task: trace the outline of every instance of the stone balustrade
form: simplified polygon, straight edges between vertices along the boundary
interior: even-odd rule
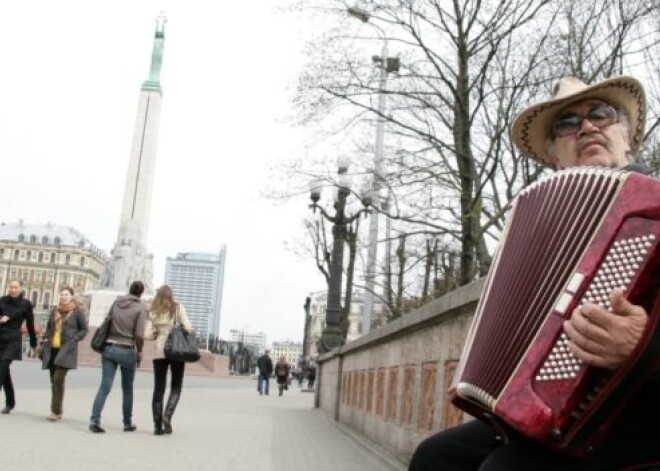
[[[446,392],[451,382],[483,285],[483,280],[457,289],[346,345],[320,357],[315,405],[349,428],[386,448],[406,462],[419,442],[432,433],[465,420],[466,416],[448,401]]]

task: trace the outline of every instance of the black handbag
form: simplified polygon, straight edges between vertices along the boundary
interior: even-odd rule
[[[51,352],[50,343],[48,339],[43,339],[36,349],[37,358],[42,361],[42,365],[45,370],[48,366],[50,359]]]
[[[201,357],[194,334],[186,332],[178,320],[178,310],[177,312],[174,324],[166,340],[164,347],[164,351],[165,357],[171,361],[194,362],[198,361]]]
[[[106,317],[101,324],[97,329],[94,334],[91,340],[90,345],[93,350],[98,353],[102,353],[104,350],[108,336],[110,332],[111,324],[111,317],[112,309],[114,306],[114,302]]]

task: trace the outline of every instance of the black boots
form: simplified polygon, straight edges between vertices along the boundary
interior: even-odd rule
[[[171,434],[172,432],[171,420],[175,410],[180,397],[180,391],[171,391],[168,400],[164,413],[162,423],[163,429],[163,433],[167,434]]]
[[[162,399],[157,401],[152,401],[152,409],[154,425],[154,435],[163,435],[163,406]]]

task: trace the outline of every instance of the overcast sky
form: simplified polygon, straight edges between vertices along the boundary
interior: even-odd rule
[[[304,298],[310,292],[324,288],[324,283],[311,260],[301,260],[284,249],[284,243],[300,236],[301,219],[308,209],[303,199],[279,207],[259,196],[268,181],[267,165],[279,159],[296,156],[301,146],[300,132],[282,121],[290,112],[290,96],[301,60],[300,46],[307,26],[271,9],[271,0],[253,0],[249,2],[120,0],[109,2],[85,0],[23,0],[0,3],[0,146],[4,172],[0,179],[0,221],[7,222],[53,223],[75,227],[99,247],[109,252],[115,242],[140,88],[148,76],[156,17],[162,10],[167,16],[161,81],[163,97],[148,247],[154,255],[154,284],[163,283],[165,258],[186,251],[218,252],[224,243],[228,246],[221,328],[224,339],[232,327],[265,332],[269,340],[302,339]]]

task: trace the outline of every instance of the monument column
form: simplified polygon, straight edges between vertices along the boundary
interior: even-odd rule
[[[160,82],[160,73],[164,49],[164,28],[166,17],[162,14],[157,17],[149,77],[141,86],[140,94],[130,157],[127,172],[118,234],[106,275],[101,283],[103,287],[123,292],[127,291],[130,283],[135,280],[142,280],[149,291],[152,286],[153,257],[146,249],[155,167],[156,153],[162,94]]]

